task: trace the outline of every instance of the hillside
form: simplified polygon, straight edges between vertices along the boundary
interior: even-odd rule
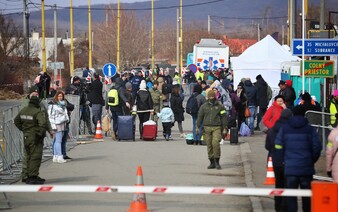
[[[253,1],[243,0],[239,0],[235,1],[231,0],[184,0],[183,17],[185,27],[193,23],[198,24],[206,29],[207,25],[208,15],[214,16],[227,17],[222,19],[214,17],[212,18],[211,27],[212,30],[220,30],[223,32],[232,32],[235,28],[239,28],[245,32],[245,30],[249,32],[255,24],[260,23],[261,25],[274,23],[279,25],[286,24],[287,16],[287,1],[275,0],[257,0]],[[155,24],[158,26],[165,24],[169,24],[176,25],[176,11],[179,4],[179,0],[159,0],[155,2]],[[149,21],[149,26],[151,22],[151,1],[125,4],[121,4],[121,8],[128,9],[125,11],[129,12],[133,10],[139,17]],[[76,33],[85,33],[87,26],[87,6],[74,8],[74,26]],[[60,32],[62,37],[69,26],[69,10],[65,9],[59,8],[57,12],[58,22],[58,28],[65,30]],[[101,9],[107,5],[96,5],[92,4],[92,23],[105,21],[105,11]],[[34,29],[38,31],[41,25],[41,16],[40,12],[32,12],[30,15],[30,29]],[[52,29],[53,23],[53,10],[45,10],[47,31]],[[338,11],[338,4],[333,2],[337,0],[327,0],[327,7],[334,11]],[[22,24],[22,17],[14,14],[12,17],[18,24]],[[309,0],[309,4],[319,5],[319,0]],[[267,17],[265,20],[255,18]],[[210,2],[207,4],[204,2]],[[299,0],[298,3],[302,2]]]

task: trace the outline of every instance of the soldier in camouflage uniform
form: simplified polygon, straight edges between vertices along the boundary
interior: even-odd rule
[[[153,83],[153,86],[149,91],[151,95],[153,102],[154,114],[152,118],[152,120],[156,122],[157,124],[158,118],[157,114],[158,112],[159,114],[163,107],[162,93],[161,92],[158,88],[158,81],[155,80]]]
[[[43,184],[46,180],[39,177],[39,169],[41,164],[44,138],[46,135],[46,130],[48,130],[48,124],[46,116],[46,112],[42,110],[40,104],[38,91],[37,87],[32,87],[30,90],[29,100],[30,99],[28,106],[24,107],[18,114],[14,119],[14,123],[21,132],[22,130],[24,137],[24,157],[23,166],[22,181],[28,184]]]
[[[199,134],[199,128],[202,122],[204,126],[203,129],[203,133],[204,139],[207,145],[208,157],[210,161],[210,166],[209,164],[208,169],[221,169],[219,162],[221,153],[220,144],[219,144],[222,138],[221,133],[222,128],[227,133],[227,123],[226,112],[224,107],[221,103],[216,100],[216,96],[214,91],[210,90],[207,95],[208,101],[206,102],[200,107],[196,124],[197,125],[196,130],[196,134]]]

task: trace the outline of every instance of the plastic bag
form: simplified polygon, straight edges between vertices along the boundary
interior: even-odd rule
[[[262,132],[267,133],[268,129],[264,123],[263,124],[263,119],[262,119],[259,124],[259,127]]]
[[[103,117],[102,122],[102,130],[106,132],[110,131],[111,127],[111,123],[110,119],[109,114],[107,114]]]
[[[242,136],[250,136],[251,134],[250,128],[247,126],[245,122],[243,122],[240,127],[239,135],[240,134]]]

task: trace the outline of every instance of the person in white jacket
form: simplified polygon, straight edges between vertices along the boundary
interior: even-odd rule
[[[171,129],[172,125],[175,121],[174,114],[172,110],[169,106],[169,102],[168,101],[164,101],[166,102],[163,102],[163,107],[160,113],[157,113],[157,116],[161,119],[163,130],[163,134],[166,140],[168,141],[171,135]]]
[[[69,118],[67,110],[65,103],[65,99],[64,95],[65,95],[62,91],[58,91],[51,102],[49,103],[48,108],[48,112],[49,120],[51,124],[52,128],[55,132],[55,139],[53,145],[53,162],[60,163],[65,163],[66,161],[63,157],[62,151],[61,149],[61,145],[63,134],[64,134],[66,129],[66,125],[69,120]]]
[[[337,153],[338,149],[338,127],[335,127],[330,133],[328,137],[328,141],[326,151],[326,165],[327,175],[330,177],[332,177],[334,182],[338,183],[338,157]]]

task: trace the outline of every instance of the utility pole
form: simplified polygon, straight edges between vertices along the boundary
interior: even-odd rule
[[[45,19],[44,6],[44,0],[41,0],[41,8],[42,18],[41,16],[42,22],[42,70],[45,74],[46,70],[46,53],[45,36],[45,21],[44,23]]]
[[[152,17],[151,32],[151,53],[152,59],[151,66],[153,71],[155,69],[154,54],[154,0],[152,0],[151,4],[152,12]],[[157,69],[156,71],[158,71]]]
[[[71,39],[70,43],[71,45],[70,49],[71,47],[70,54],[70,74],[72,78],[74,75],[74,47],[73,42],[74,38],[73,29],[73,11],[72,0],[70,0],[70,35]]]
[[[260,25],[258,22],[257,26],[257,30],[258,42],[260,41]]]
[[[210,34],[211,22],[211,18],[209,14],[208,16],[208,34]]]
[[[120,17],[121,19],[120,14],[120,0],[118,0],[118,7],[117,22],[117,61],[116,63],[118,71],[120,70]]]
[[[58,47],[57,36],[57,7],[55,3],[54,5],[54,46],[55,44],[54,53],[54,61],[56,64],[57,60],[57,51]],[[58,71],[55,65],[54,72],[54,88],[55,90],[56,86],[55,82],[57,81]]]
[[[320,30],[324,30],[324,26],[325,12],[325,0],[320,0]]]
[[[182,76],[183,68],[183,0],[180,0],[180,68],[181,68],[180,72],[180,76]]]
[[[91,2],[92,1],[88,0],[88,42],[89,40],[88,45],[89,52],[88,55],[88,64],[89,68],[92,68],[92,38],[91,21]]]
[[[23,0],[23,28],[24,46],[24,55],[26,62],[26,63],[29,67],[29,47],[29,36],[29,15],[28,11],[27,4],[26,0]],[[24,91],[27,91],[29,86],[28,83],[29,77],[27,74],[23,73],[23,87]]]
[[[179,72],[180,73],[181,73],[180,64],[180,51],[179,53],[180,45],[180,31],[179,33],[180,26],[179,28],[180,24],[179,10],[177,7],[177,39],[176,48],[177,46],[176,51],[177,51],[176,62],[176,67],[178,68]]]

